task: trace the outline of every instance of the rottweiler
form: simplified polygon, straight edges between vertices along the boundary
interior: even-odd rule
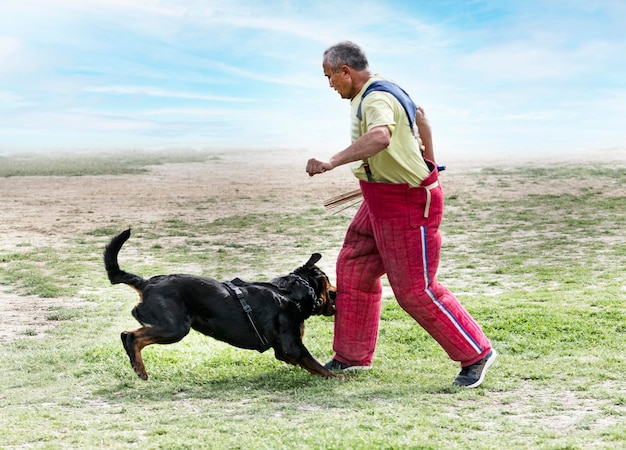
[[[305,264],[287,275],[275,278],[268,282],[246,282],[236,279],[231,282],[221,282],[211,278],[185,274],[158,275],[148,279],[121,270],[117,259],[120,249],[130,236],[130,228],[113,238],[104,250],[104,264],[111,284],[127,284],[139,292],[140,302],[132,309],[132,314],[142,326],[134,331],[121,332],[121,340],[130,360],[131,366],[139,377],[146,380],[148,376],[141,355],[141,350],[150,344],[169,344],[177,342],[184,338],[192,328],[206,335],[240,348],[257,350],[262,353],[272,347],[277,359],[303,368],[315,375],[326,377],[338,376],[325,368],[312,356],[303,343],[304,321],[312,315],[332,316],[335,312],[336,289],[330,282],[326,274],[315,265],[322,256],[316,252]]]

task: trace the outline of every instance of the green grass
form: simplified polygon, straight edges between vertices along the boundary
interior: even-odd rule
[[[324,380],[275,360],[271,354],[237,349],[193,332],[183,341],[174,345],[149,347],[143,352],[150,379],[145,383],[133,374],[119,339],[119,331],[137,326],[129,314],[137,295],[125,286],[109,286],[101,261],[103,245],[117,230],[103,228],[63,240],[57,248],[23,246],[0,252],[0,286],[22,296],[76,297],[78,306],[51,308],[41,312],[56,325],[43,339],[32,329],[0,348],[0,448],[131,448],[194,449],[198,448],[427,449],[552,449],[623,448],[626,437],[625,339],[626,327],[626,262],[624,197],[584,187],[557,196],[549,191],[507,198],[498,191],[562,180],[599,178],[606,187],[626,185],[626,172],[619,168],[486,169],[481,172],[481,183],[494,188],[492,197],[476,198],[462,192],[450,196],[443,228],[444,246],[439,275],[483,327],[500,354],[481,389],[464,390],[450,386],[458,370],[435,342],[400,309],[391,296],[385,297],[374,369],[344,380]],[[188,269],[222,279],[236,276],[269,278],[293,269],[313,251],[337,252],[350,216],[329,216],[315,209],[294,213],[235,215],[211,222],[191,222],[181,219],[141,224],[119,255],[122,268],[145,276]],[[304,343],[323,362],[332,355],[332,319],[316,317],[308,320]],[[320,265],[333,277],[333,260],[323,258]]]

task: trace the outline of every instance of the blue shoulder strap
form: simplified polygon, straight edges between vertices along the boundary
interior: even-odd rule
[[[377,91],[383,91],[392,94],[400,103],[403,107],[409,120],[409,126],[412,127],[415,122],[416,116],[416,106],[408,94],[398,85],[392,82],[384,80],[376,80],[370,84],[361,97],[361,102],[358,107],[357,114],[357,119],[362,120],[361,104],[363,100],[370,92]]]

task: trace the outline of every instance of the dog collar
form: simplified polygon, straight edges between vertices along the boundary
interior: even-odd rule
[[[295,273],[290,274],[300,281],[308,288],[310,297],[313,298],[313,306],[311,314],[313,315],[318,313],[321,309],[323,304],[323,300],[316,293],[315,289],[311,285],[309,281],[303,277]],[[300,305],[297,306],[300,307]]]

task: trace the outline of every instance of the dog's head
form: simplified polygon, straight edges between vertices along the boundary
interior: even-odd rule
[[[313,315],[320,315],[331,316],[335,314],[335,307],[336,289],[331,283],[328,277],[320,268],[315,265],[321,258],[320,253],[314,253],[304,265],[296,269],[289,275],[272,280],[273,283],[286,293],[288,297],[297,302],[306,316]]]

